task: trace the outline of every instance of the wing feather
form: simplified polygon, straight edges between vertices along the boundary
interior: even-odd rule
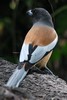
[[[38,46],[32,54],[31,58],[29,62],[31,63],[35,63],[42,59],[46,54],[47,53],[51,51],[51,49],[52,51],[55,46],[58,40],[58,37],[56,37],[55,40],[48,45],[46,46]]]
[[[29,44],[26,44],[24,43],[21,50],[20,57],[19,61],[21,62],[26,61],[28,61],[28,56],[31,55],[30,60],[29,58],[29,62],[33,64],[37,62],[44,57],[46,53],[51,51],[51,49],[52,51],[55,46],[58,40],[58,39],[57,35],[56,37],[53,42],[52,42],[46,46],[37,46],[37,48],[31,53],[33,54],[29,54]]]

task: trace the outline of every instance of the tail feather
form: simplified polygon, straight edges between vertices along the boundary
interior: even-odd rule
[[[5,86],[12,87],[18,87],[20,83],[24,78],[27,74],[28,72],[27,70],[26,72],[23,66],[21,69],[16,68],[16,69],[12,75],[9,79],[7,83],[6,82]]]

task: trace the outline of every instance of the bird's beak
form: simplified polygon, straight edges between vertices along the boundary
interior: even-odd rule
[[[28,10],[26,13],[27,15],[32,16],[33,14],[32,10]]]
[[[25,71],[25,67],[24,66],[20,69],[17,67],[12,75],[9,79],[7,83],[6,82],[5,86],[10,87],[18,87],[20,83],[24,78],[27,74],[28,72],[29,71]]]

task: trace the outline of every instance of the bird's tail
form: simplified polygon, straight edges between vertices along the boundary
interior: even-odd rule
[[[5,86],[12,87],[18,87],[21,81],[24,79],[28,72],[28,70],[30,66],[29,65],[31,64],[25,63],[24,63],[21,68],[19,68],[19,64],[12,75],[9,79],[7,83],[6,82]],[[27,65],[28,65],[28,66],[27,67]]]

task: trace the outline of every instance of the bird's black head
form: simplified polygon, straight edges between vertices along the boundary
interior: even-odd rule
[[[38,22],[40,22],[44,24],[49,24],[47,25],[53,26],[52,18],[48,11],[43,8],[35,8],[27,11],[27,15],[32,19],[33,23],[34,24]]]

